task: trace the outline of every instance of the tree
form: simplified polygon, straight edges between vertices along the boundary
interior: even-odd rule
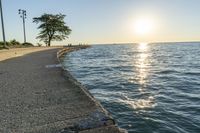
[[[39,17],[37,17],[33,18],[33,22],[37,24],[40,23],[40,26],[39,24],[38,29],[40,29],[40,32],[38,36],[37,35],[37,39],[40,39],[40,41],[44,41],[44,43],[48,46],[52,45],[51,44],[51,41],[61,41],[67,38],[69,37],[67,36],[71,33],[71,29],[67,26],[66,26],[64,21],[65,15],[61,14],[55,14],[57,15],[49,14],[44,14]]]

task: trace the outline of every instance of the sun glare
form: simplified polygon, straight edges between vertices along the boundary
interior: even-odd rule
[[[144,18],[136,20],[136,22],[134,24],[134,31],[137,33],[135,34],[142,35],[148,34],[152,32],[153,32],[154,28],[154,24],[152,20],[147,18]]]
[[[148,48],[147,47],[148,43],[140,43],[139,46],[139,50],[144,51]]]

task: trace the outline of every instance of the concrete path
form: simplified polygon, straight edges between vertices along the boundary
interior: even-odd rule
[[[59,68],[47,68],[44,66],[54,64],[58,64],[56,56],[58,49],[54,48],[55,49],[47,49],[27,54],[17,57],[1,61],[0,64],[0,132],[3,133],[71,133],[75,132],[86,133],[120,133],[119,129],[111,122],[106,121],[110,119],[106,115],[104,116],[102,108],[87,95],[85,93],[79,86],[64,78],[62,69],[58,67]],[[106,123],[101,123],[103,117],[103,121]]]

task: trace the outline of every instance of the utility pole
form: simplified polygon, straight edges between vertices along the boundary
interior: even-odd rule
[[[5,31],[4,26],[3,13],[2,4],[1,0],[0,1],[0,8],[1,16],[2,30],[2,34],[3,36],[4,46],[2,47],[6,48],[6,44]]]
[[[21,19],[22,17],[23,22],[23,26],[24,38],[24,43],[26,43],[26,33],[25,24],[26,14],[26,10],[19,9],[19,11],[18,9]]]

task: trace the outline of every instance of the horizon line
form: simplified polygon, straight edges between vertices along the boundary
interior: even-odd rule
[[[166,43],[200,43],[200,41],[160,41],[156,42],[120,42],[106,43],[88,43],[86,44],[93,45],[105,45],[112,44],[114,45],[117,44],[115,45],[120,44],[137,44],[144,43],[151,44]]]

